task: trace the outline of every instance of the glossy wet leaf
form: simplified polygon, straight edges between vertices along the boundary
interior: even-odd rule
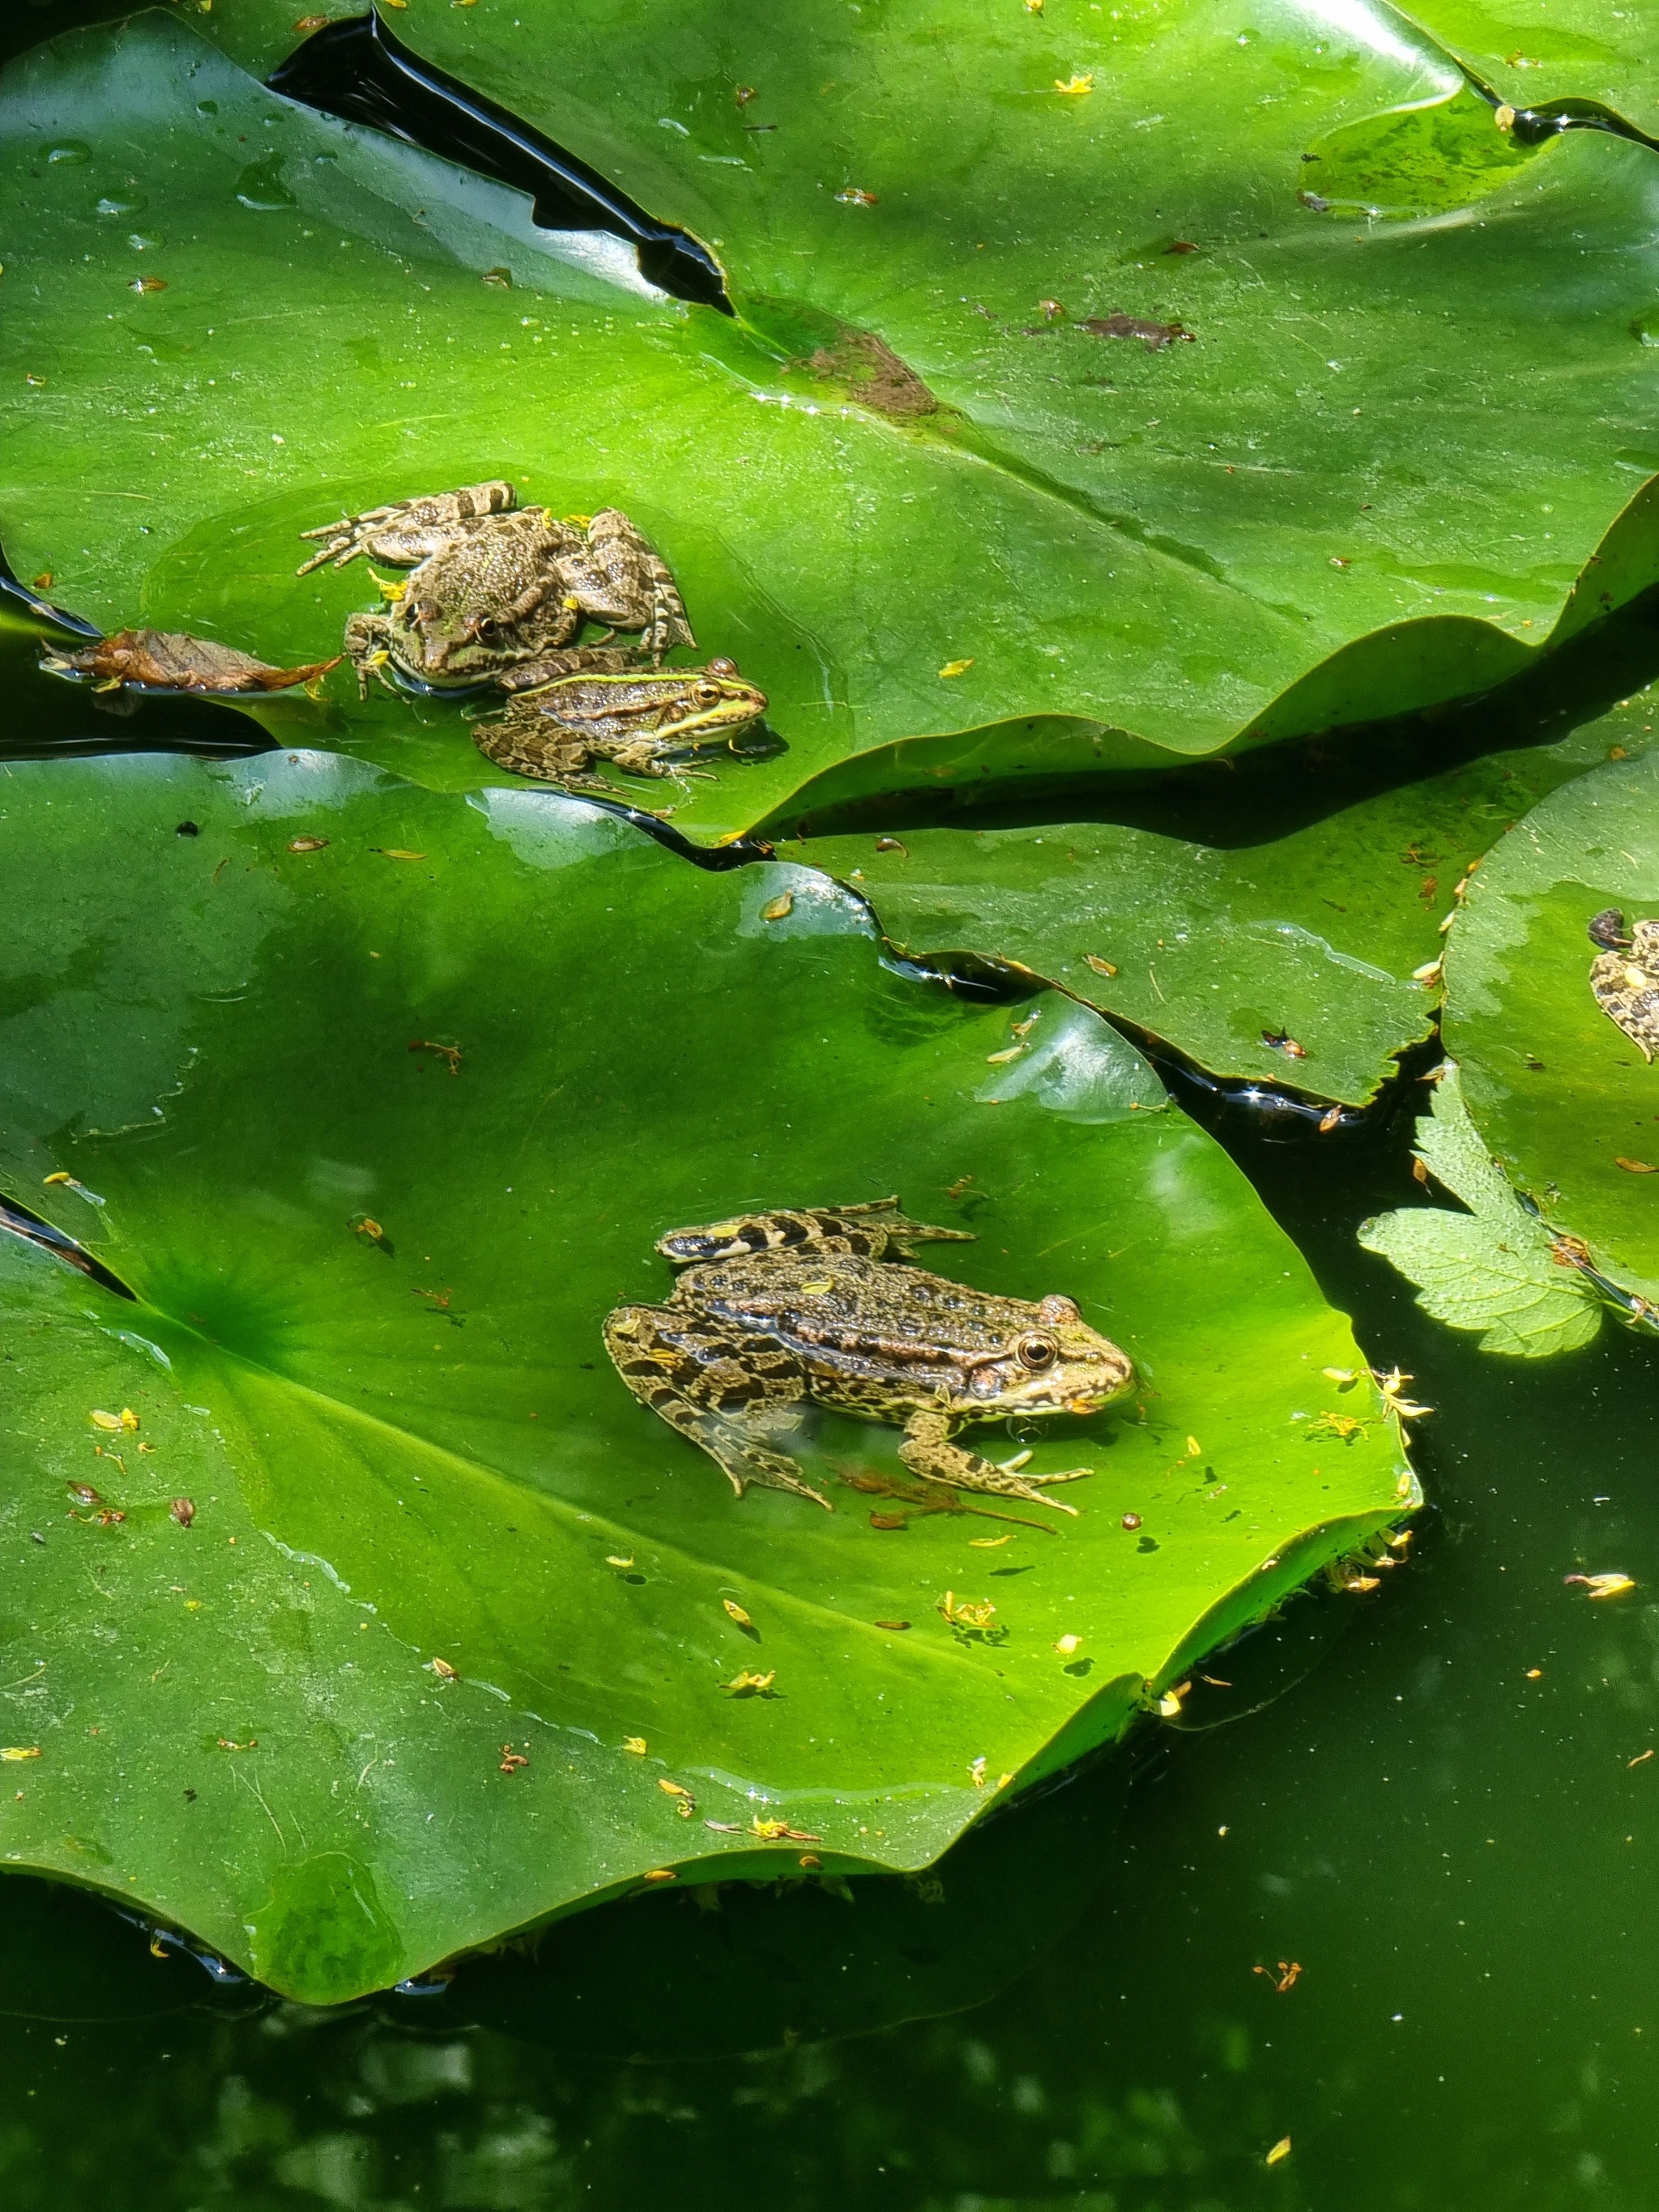
[[[1133,1022],[1223,1078],[1264,1079],[1356,1105],[1372,1097],[1403,1047],[1431,1033],[1439,994],[1441,929],[1464,872],[1545,793],[1620,749],[1632,755],[1652,744],[1653,705],[1639,696],[1553,744],[1495,752],[1438,775],[1352,799],[1353,763],[1310,747],[1296,778],[1257,779],[1249,761],[1211,774],[1207,786],[1142,795],[1143,825],[1082,821],[971,831],[958,828],[817,837],[787,848],[859,890],[898,949],[915,957],[963,951],[1019,963],[1093,1006]],[[1162,834],[1145,823],[1185,817],[1207,830],[1200,839]]]
[[[1419,1286],[1419,1304],[1434,1317],[1460,1329],[1480,1331],[1481,1350],[1525,1358],[1546,1358],[1591,1342],[1599,1330],[1602,1312],[1580,1271],[1545,1224],[1522,1205],[1502,1170],[1491,1160],[1463,1103],[1457,1069],[1449,1066],[1433,1091],[1431,1109],[1419,1122],[1415,1156],[1431,1178],[1468,1210],[1455,1213],[1436,1205],[1398,1209],[1365,1223],[1360,1231],[1361,1244],[1382,1255]]]
[[[1464,1094],[1480,1138],[1552,1229],[1582,1239],[1598,1269],[1640,1298],[1659,1297],[1659,1176],[1645,1171],[1659,1164],[1659,1072],[1595,1000],[1589,972],[1601,948],[1587,936],[1588,923],[1607,908],[1623,908],[1627,924],[1659,914],[1659,769],[1650,757],[1608,763],[1555,793],[1503,840],[1478,872],[1448,946],[1445,1037],[1461,1064]]]
[[[714,831],[897,784],[1081,774],[1323,727],[1481,689],[1650,580],[1652,528],[1638,501],[1570,602],[1572,580],[1652,471],[1644,349],[1631,325],[1659,289],[1644,207],[1652,155],[1605,134],[1578,133],[1514,162],[1443,53],[1367,9],[1340,27],[1285,9],[1245,19],[1224,5],[1075,24],[979,0],[944,49],[931,21],[773,10],[745,25],[664,4],[638,17],[623,70],[609,12],[538,16],[484,0],[477,9],[401,10],[398,30],[541,124],[652,208],[718,240],[741,319],[650,295],[614,241],[536,232],[525,202],[410,150],[281,101],[201,49],[196,21],[152,15],[36,50],[6,77],[3,155],[15,251],[0,364],[20,398],[0,522],[15,567],[100,622],[188,629],[291,665],[334,650],[362,573],[295,581],[295,532],[338,509],[501,474],[563,513],[620,503],[656,538],[682,580],[705,650],[731,653],[772,698],[773,757],[735,761],[677,804],[682,824]],[[471,778],[462,709],[380,698],[361,711],[337,672],[331,710],[261,706],[267,726],[352,747],[452,788]],[[199,27],[265,64],[295,19],[257,6],[202,15]],[[1308,151],[1352,170],[1355,199],[1305,204]],[[1106,336],[1117,316],[1189,330],[1192,343]],[[1412,191],[1374,218],[1378,159]],[[1595,410],[1562,410],[1560,391],[1595,386]],[[1446,177],[1447,206],[1419,205],[1427,174]],[[1373,145],[1379,113],[1412,142]]]
[[[1012,1019],[886,974],[858,905],[808,869],[696,870],[602,812],[538,791],[436,796],[337,757],[280,753],[232,765],[137,757],[10,766],[0,829],[6,895],[0,1165],[7,1191],[83,1242],[137,1293],[123,1301],[28,1243],[5,1237],[9,1729],[40,1750],[6,1818],[13,1862],[96,1883],[179,1920],[281,1988],[325,2002],[657,1873],[922,1865],[998,1796],[1123,1730],[1147,1693],[1413,1500],[1413,1485],[1371,1387],[1335,1401],[1322,1370],[1359,1365],[1351,1335],[1221,1150],[1166,1105],[1147,1068],[1093,1012],[1048,994],[1011,1062]],[[1014,1501],[1012,1521],[925,1511],[898,1493],[897,1431],[825,1417],[800,1449],[833,1514],[773,1492],[735,1500],[716,1467],[630,1397],[605,1358],[599,1327],[614,1304],[667,1295],[658,1236],[747,1206],[873,1199],[889,1194],[978,1241],[932,1248],[940,1271],[1022,1297],[1062,1288],[1137,1361],[1143,1389],[1123,1414],[1055,1421],[1030,1439],[1036,1470],[1091,1464],[1076,1521]],[[776,1673],[774,1695],[724,1694],[742,1669]],[[1332,1407],[1359,1418],[1347,1441],[1317,1430]],[[131,1408],[139,1428],[109,1434],[90,1415]]]
[[[1602,103],[1612,114],[1649,133],[1659,131],[1659,96],[1656,95],[1654,62],[1659,21],[1650,0],[1622,6],[1611,0],[1575,0],[1571,9],[1558,7],[1550,0],[1421,0],[1408,11],[1504,100],[1523,111],[1532,107],[1548,113],[1562,99]]]

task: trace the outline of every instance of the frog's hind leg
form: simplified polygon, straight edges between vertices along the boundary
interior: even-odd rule
[[[538,713],[519,708],[473,724],[471,733],[475,745],[490,762],[520,775],[573,788],[610,789],[599,779],[586,773],[593,755],[585,741]]]
[[[775,1250],[799,1250],[881,1259],[890,1247],[902,1252],[912,1243],[925,1241],[975,1241],[969,1232],[911,1223],[898,1212],[896,1197],[831,1208],[779,1209],[737,1215],[715,1224],[676,1230],[657,1243],[657,1251],[676,1263],[724,1259]]]
[[[608,1315],[604,1330],[606,1349],[622,1379],[638,1399],[719,1463],[739,1498],[750,1483],[803,1497],[832,1511],[828,1500],[801,1480],[795,1461],[767,1447],[764,1439],[793,1425],[802,1387],[788,1355],[744,1338],[738,1345],[689,1324],[671,1308],[629,1305]]]
[[[695,647],[696,641],[678,585],[668,566],[625,514],[609,508],[593,516],[588,523],[586,556],[574,585],[585,609],[592,617],[620,628],[641,629],[640,648],[658,664],[674,646]]]
[[[453,493],[386,504],[300,534],[303,540],[324,540],[323,547],[295,572],[301,577],[330,563],[337,569],[366,554],[392,567],[413,567],[450,544],[489,516],[512,509],[516,497],[513,485],[500,480],[468,487]]]
[[[1079,1509],[1060,1499],[1044,1497],[1043,1487],[1092,1474],[1092,1468],[1076,1468],[1053,1474],[1026,1475],[1020,1471],[1029,1454],[1000,1465],[951,1443],[949,1437],[950,1414],[941,1410],[915,1413],[906,1424],[904,1440],[899,1447],[900,1461],[913,1474],[960,1489],[1000,1496],[1018,1498],[1076,1516]]]

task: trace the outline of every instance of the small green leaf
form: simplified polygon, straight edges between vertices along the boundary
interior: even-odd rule
[[[1592,1341],[1601,1327],[1601,1310],[1578,1271],[1555,1260],[1555,1239],[1547,1227],[1522,1206],[1501,1170],[1491,1160],[1468,1114],[1455,1068],[1449,1064],[1434,1091],[1431,1115],[1419,1121],[1416,1155],[1433,1178],[1468,1206],[1462,1215],[1437,1207],[1399,1209],[1364,1223],[1358,1239],[1419,1286],[1418,1304],[1436,1318],[1460,1329],[1481,1332],[1481,1350],[1518,1357],[1544,1358]]]

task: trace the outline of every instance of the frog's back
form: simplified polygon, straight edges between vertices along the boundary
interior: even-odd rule
[[[915,1267],[860,1255],[782,1250],[696,1265],[679,1278],[678,1297],[754,1334],[764,1334],[808,1354],[817,1347],[847,1356],[892,1346],[949,1357],[998,1349],[1030,1310],[1015,1301],[998,1297]]]

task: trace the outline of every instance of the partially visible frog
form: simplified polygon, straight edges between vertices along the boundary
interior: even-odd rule
[[[392,689],[396,680],[432,690],[473,688],[563,647],[587,619],[641,634],[638,650],[657,664],[672,646],[696,644],[672,573],[626,515],[615,509],[562,521],[542,506],[516,509],[514,487],[499,480],[445,495],[380,507],[301,534],[325,543],[297,572],[301,576],[327,563],[339,569],[362,556],[413,572],[401,586],[385,586],[391,605],[349,617],[344,642],[366,697],[370,673]]]
[[[686,766],[677,757],[732,736],[765,712],[767,696],[741,678],[731,659],[714,659],[704,667],[654,672],[632,664],[627,652],[590,649],[565,657],[579,665],[532,691],[518,691],[502,713],[473,726],[474,742],[490,761],[520,774],[580,789],[614,789],[588,770],[594,760],[605,760],[631,775],[660,779],[706,773]]]
[[[913,1474],[961,1489],[1077,1510],[1042,1491],[1090,1473],[1088,1468],[1025,1475],[1026,1452],[998,1465],[950,1441],[958,1425],[1012,1415],[1091,1414],[1133,1388],[1135,1370],[1125,1352],[1085,1324],[1072,1298],[1054,1294],[1032,1303],[980,1291],[908,1263],[912,1246],[928,1240],[973,1241],[904,1218],[895,1198],[872,1205],[763,1213],[671,1233],[655,1249],[685,1268],[665,1304],[621,1306],[605,1322],[606,1350],[634,1395],[720,1463],[739,1497],[750,1481],[829,1505],[801,1477],[797,1462],[769,1446],[797,1425],[804,1401],[904,1426],[899,1458]]]
[[[1594,917],[1587,927],[1589,938],[1601,950],[1590,966],[1590,988],[1597,1003],[1651,1063],[1659,1045],[1659,921],[1638,921],[1627,935],[1623,911],[1608,908]]]

